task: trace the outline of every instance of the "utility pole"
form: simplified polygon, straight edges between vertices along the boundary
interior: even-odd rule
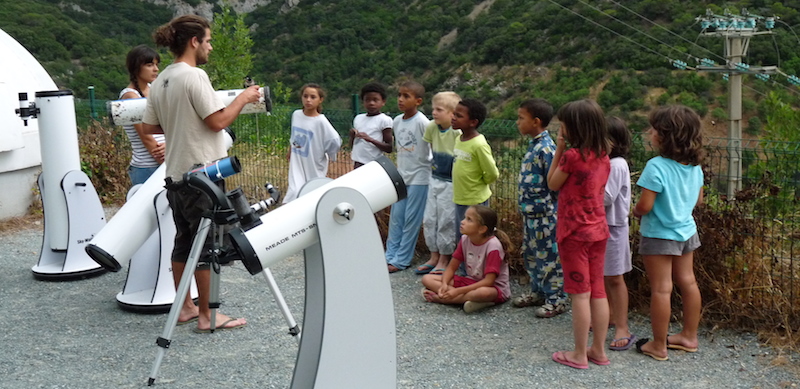
[[[702,66],[697,66],[696,70],[723,73],[728,80],[728,150],[729,154],[727,196],[727,200],[734,200],[736,192],[742,189],[742,162],[741,158],[742,150],[742,74],[751,74],[763,80],[768,79],[770,74],[779,72],[776,66],[752,67],[742,61],[748,50],[750,38],[757,35],[773,34],[771,30],[774,26],[776,17],[766,17],[750,14],[746,9],[742,9],[741,15],[734,15],[725,8],[724,15],[715,15],[711,10],[707,10],[706,16],[697,18],[701,23],[704,36],[721,37],[725,38],[725,64],[717,65],[712,60],[702,59]],[[757,21],[763,21],[768,31],[758,31]]]

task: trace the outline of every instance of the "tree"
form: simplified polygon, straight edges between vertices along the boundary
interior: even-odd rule
[[[236,15],[231,9],[228,3],[222,5],[222,12],[214,14],[212,33],[212,44],[213,50],[209,58],[209,62],[204,67],[215,89],[239,89],[243,87],[244,78],[250,74],[253,60],[251,50],[253,43],[248,26],[244,23],[244,14]]]

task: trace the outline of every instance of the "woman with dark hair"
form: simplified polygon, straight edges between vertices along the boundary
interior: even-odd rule
[[[153,135],[144,133],[141,124],[136,124],[123,127],[131,143],[133,153],[128,172],[132,186],[145,182],[164,160],[165,153],[164,134]],[[127,54],[126,65],[129,75],[130,83],[120,93],[120,99],[128,99],[145,98],[149,95],[150,85],[156,78],[159,72],[158,65],[160,61],[160,56],[155,50],[145,45],[140,45],[135,47]]]

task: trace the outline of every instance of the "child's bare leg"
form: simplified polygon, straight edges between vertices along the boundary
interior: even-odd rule
[[[701,311],[701,297],[694,273],[693,264],[693,252],[677,257],[674,257],[673,263],[672,274],[675,283],[680,290],[682,299],[683,323],[683,328],[681,332],[669,337],[669,343],[683,346],[689,348],[698,348],[698,339],[697,335]]]
[[[424,287],[432,291],[438,292],[442,284],[442,280],[443,276],[441,275],[435,275],[427,274],[422,277],[421,281]]]
[[[591,317],[591,324],[593,328],[593,339],[591,347],[587,351],[587,358],[591,357],[595,360],[600,361],[604,361],[608,359],[605,350],[605,340],[608,332],[609,314],[609,307],[607,298],[589,298]],[[588,336],[588,328],[587,333]]]
[[[590,303],[590,296],[591,292],[576,294],[570,294],[572,301],[572,311],[573,315],[572,324],[575,348],[574,351],[565,351],[563,354],[564,358],[577,364],[584,365],[588,364],[587,350],[589,329],[592,315]]]
[[[608,297],[610,323],[615,323],[615,328],[613,338],[615,339],[629,338],[631,335],[628,325],[628,304],[629,300],[628,291],[623,275],[609,276],[604,277],[605,286]],[[625,347],[628,343],[628,339],[613,341],[609,346],[620,347]]]
[[[496,287],[491,286],[487,287],[485,286],[469,292],[463,295],[464,299],[464,302],[468,301],[479,302],[492,302],[496,301],[498,294]]]
[[[671,307],[670,300],[673,287],[672,278],[672,266],[673,256],[659,255],[645,255],[644,258],[646,273],[651,285],[651,307],[650,311],[653,339],[641,347],[643,351],[662,357],[667,357],[667,349],[666,345],[671,311]]]
[[[435,266],[435,268],[442,269],[446,269],[450,261],[451,257],[450,255],[439,254],[438,262]]]
[[[449,304],[458,305],[463,304],[468,301],[479,302],[494,302],[497,297],[497,289],[493,287],[481,287],[467,293],[459,295],[450,299],[446,299],[439,297],[433,302],[438,302],[444,304]]]

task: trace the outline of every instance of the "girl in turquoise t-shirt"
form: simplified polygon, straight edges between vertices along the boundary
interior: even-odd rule
[[[698,346],[697,334],[701,309],[701,298],[693,270],[693,252],[701,246],[692,212],[695,206],[703,201],[703,173],[700,165],[704,156],[699,115],[685,106],[670,106],[657,109],[648,116],[651,128],[648,132],[653,146],[661,155],[649,160],[637,183],[642,189],[642,194],[634,209],[634,215],[641,218],[639,253],[643,256],[647,277],[651,285],[651,321],[653,340],[642,339],[635,343],[638,351],[659,361],[668,360],[667,349],[676,349],[696,353]],[[680,333],[667,336],[671,311],[670,300],[674,281],[680,290],[683,306],[683,329]]]

